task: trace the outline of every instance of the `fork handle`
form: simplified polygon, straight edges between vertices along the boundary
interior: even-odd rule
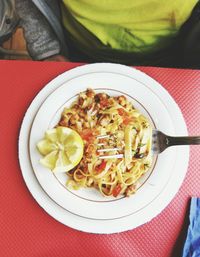
[[[199,145],[200,143],[200,136],[183,137],[179,137],[167,136],[166,139],[166,143],[168,146],[181,145]]]

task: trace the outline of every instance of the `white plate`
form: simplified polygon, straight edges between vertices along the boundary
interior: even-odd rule
[[[187,168],[189,154],[188,147],[178,147],[169,149],[159,156],[152,174],[134,196],[115,200],[111,199],[106,200],[100,196],[93,190],[82,190],[75,193],[69,191],[62,185],[63,181],[62,177],[57,179],[47,170],[38,165],[39,156],[35,149],[35,143],[42,138],[44,132],[48,127],[52,127],[58,121],[63,105],[68,104],[67,100],[88,87],[99,88],[106,90],[119,90],[126,94],[133,96],[135,105],[148,116],[148,112],[157,128],[169,134],[186,135],[187,131],[182,115],[177,105],[167,92],[155,81],[143,73],[134,69],[125,66],[113,64],[92,64],[76,68],[61,75],[48,84],[37,96],[29,108],[23,122],[20,134],[19,147],[19,155],[21,168],[25,181],[33,195],[43,208],[55,218],[65,224],[80,230],[99,233],[110,233],[122,231],[136,227],[150,220],[162,210],[170,201],[179,188],[185,175]],[[31,131],[30,144],[30,154],[34,171],[31,166],[28,150],[29,140],[29,134],[32,120],[33,124]],[[41,186],[45,190],[42,191],[34,176],[34,172]],[[43,192],[45,191],[50,197],[50,198]]]
[[[159,129],[169,134],[173,134],[174,130],[172,122],[165,105],[160,101],[159,97],[143,84],[134,79],[124,75],[108,72],[95,72],[76,77],[65,83],[52,93],[47,98],[40,108],[34,120],[30,135],[30,159],[37,178],[42,187],[45,191],[54,201],[67,210],[75,214],[92,219],[113,219],[123,217],[131,214],[145,207],[160,194],[169,179],[172,169],[176,159],[176,153],[175,149],[171,149],[160,155],[155,165],[152,173],[147,174],[148,178],[133,197],[127,198],[122,197],[117,199],[109,197],[105,199],[97,190],[88,188],[76,191],[70,190],[65,186],[68,176],[63,174],[54,174],[48,169],[43,168],[39,162],[40,156],[36,148],[36,143],[43,137],[46,130],[54,127],[58,122],[64,107],[69,107],[71,103],[75,100],[80,92],[85,90],[88,86],[94,89],[98,92],[104,92],[116,96],[122,94],[127,96],[140,111],[144,113],[155,125]],[[132,95],[135,99],[130,99]]]

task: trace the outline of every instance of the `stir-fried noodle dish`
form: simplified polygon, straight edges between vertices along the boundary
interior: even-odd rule
[[[74,103],[68,108],[64,108],[58,126],[67,127],[76,131],[81,137],[84,143],[84,150],[82,159],[76,167],[67,172],[69,178],[67,181],[67,186],[76,189],[83,187],[93,187],[100,191],[103,196],[115,196],[122,195],[129,196],[135,192],[139,186],[139,180],[150,168],[152,161],[151,148],[152,132],[152,128],[147,118],[138,111],[127,99],[124,95],[121,95],[112,97],[105,93],[95,93],[92,89],[88,89],[84,92],[81,92]]]

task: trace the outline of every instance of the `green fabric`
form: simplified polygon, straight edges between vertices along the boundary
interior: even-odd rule
[[[174,37],[181,26],[189,17],[193,8],[198,1],[199,0],[121,0],[63,0],[63,21],[66,28],[77,42],[88,49],[103,48],[115,49],[128,52],[149,52],[156,49],[162,48],[168,44],[170,40]]]

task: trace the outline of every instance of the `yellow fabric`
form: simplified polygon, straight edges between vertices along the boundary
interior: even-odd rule
[[[90,48],[103,47],[133,52],[146,52],[162,47],[167,44],[168,40],[175,35],[183,23],[187,20],[191,13],[193,8],[198,1],[199,0],[121,0],[63,0],[63,21],[66,28],[78,42]],[[74,22],[78,21],[75,26]]]

